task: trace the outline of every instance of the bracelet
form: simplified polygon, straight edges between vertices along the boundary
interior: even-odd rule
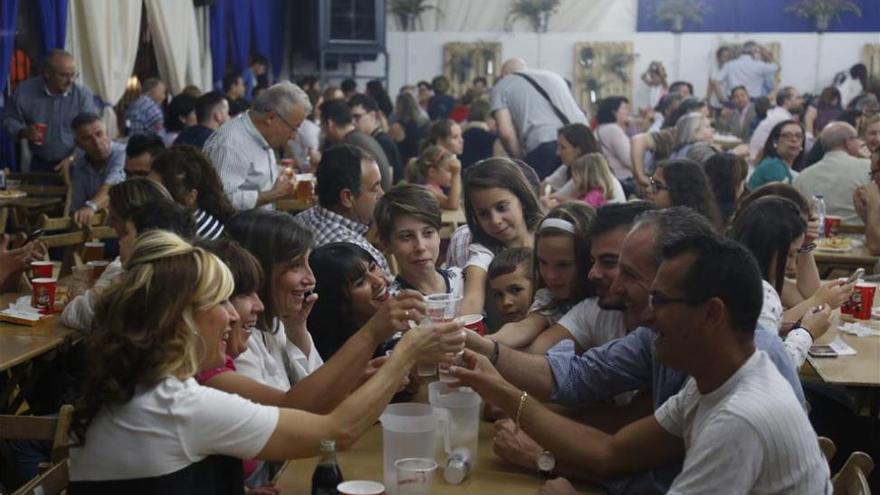
[[[797,250],[798,255],[799,254],[805,254],[809,253],[813,251],[817,248],[817,244],[813,242],[810,243],[802,246]]]
[[[520,420],[521,414],[525,404],[526,400],[528,397],[528,393],[524,390],[520,396],[519,402],[515,416],[515,426],[518,431],[520,424]]]
[[[489,357],[489,359],[490,363],[494,366],[496,366],[498,361],[499,355],[499,348],[500,346],[498,341],[493,341],[493,349]]]

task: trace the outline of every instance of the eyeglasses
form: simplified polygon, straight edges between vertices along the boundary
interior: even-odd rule
[[[298,132],[298,127],[295,127],[291,124],[278,112],[273,112],[290,130],[294,132]]]
[[[69,79],[74,80],[78,79],[79,75],[78,71],[70,72],[56,72],[52,71],[51,74],[60,78],[65,79]]]
[[[655,180],[653,176],[649,178],[649,183],[651,188],[654,193],[658,193],[662,191],[668,191],[669,189],[667,185],[659,181]]]
[[[649,294],[648,301],[649,308],[652,310],[675,304],[682,304],[688,306],[698,306],[706,302],[705,300],[697,301],[687,298],[680,298],[668,297],[658,292],[652,290]]]

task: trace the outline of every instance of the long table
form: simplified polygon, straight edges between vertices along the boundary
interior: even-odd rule
[[[838,269],[850,273],[858,268],[865,268],[867,274],[873,274],[880,257],[872,255],[863,243],[845,252],[834,252],[817,249],[814,253],[814,258],[819,269],[820,276],[824,279],[830,278],[833,270]]]
[[[534,495],[544,482],[537,472],[529,472],[505,462],[493,454],[493,442],[494,428],[491,423],[482,421],[480,425],[480,434],[476,468],[461,485],[449,485],[443,479],[442,466],[438,467],[431,492],[432,495],[477,494]],[[348,451],[338,453],[338,461],[344,480],[370,480],[383,482],[382,426],[377,423]],[[319,459],[315,457],[287,462],[276,478],[276,485],[280,488],[282,493],[305,494],[310,492],[311,478]],[[575,484],[581,493],[592,494],[606,493],[592,485]]]

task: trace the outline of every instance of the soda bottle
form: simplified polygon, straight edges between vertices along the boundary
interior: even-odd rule
[[[821,194],[815,194],[813,197],[813,206],[815,215],[818,217],[818,223],[819,239],[823,239],[826,237],[825,228],[826,206],[823,195]]]
[[[337,495],[337,486],[344,481],[336,459],[335,440],[322,440],[320,448],[321,455],[321,459],[314,472],[312,479],[311,495]]]

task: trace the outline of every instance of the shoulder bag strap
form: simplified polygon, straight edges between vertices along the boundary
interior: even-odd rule
[[[528,81],[544,98],[549,104],[558,118],[562,121],[563,125],[567,125],[571,122],[562,111],[554,104],[545,90],[531,77],[521,72],[513,73],[513,75],[519,76]]]

